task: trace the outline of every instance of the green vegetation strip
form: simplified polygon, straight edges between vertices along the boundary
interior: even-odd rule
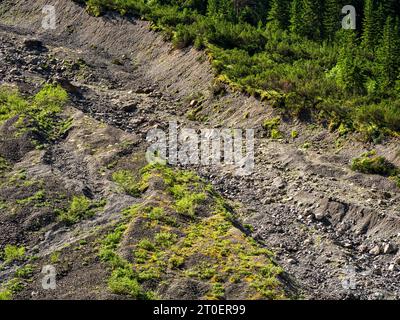
[[[139,299],[153,299],[160,297],[160,288],[167,286],[177,279],[188,281],[193,278],[209,287],[203,298],[210,299],[224,299],[228,288],[238,287],[246,299],[284,299],[286,296],[279,278],[283,270],[273,262],[271,253],[235,227],[233,217],[226,203],[201,179],[191,172],[174,170],[164,165],[152,165],[142,168],[140,178],[125,189],[130,190],[135,186],[151,185],[156,180],[158,185],[161,180],[163,185],[157,195],[157,199],[147,198],[140,204],[125,210],[126,221],[109,234],[102,243],[100,254],[102,260],[108,262],[112,272],[109,282],[109,287],[115,294],[122,294]],[[121,254],[120,250],[126,250],[127,246],[132,254]],[[132,238],[131,233],[137,235]],[[130,239],[128,244],[126,238]]]

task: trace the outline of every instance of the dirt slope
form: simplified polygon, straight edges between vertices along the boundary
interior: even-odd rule
[[[182,127],[196,128],[222,126],[229,127],[255,128],[257,132],[255,173],[248,177],[236,177],[230,167],[193,167],[227,198],[231,200],[244,223],[253,226],[253,236],[275,252],[277,260],[299,285],[305,298],[343,298],[386,299],[399,298],[400,260],[396,250],[400,244],[399,193],[394,183],[383,177],[353,173],[349,167],[350,160],[372,147],[395,164],[400,165],[398,140],[394,140],[379,146],[362,145],[355,137],[340,138],[320,128],[291,120],[282,124],[280,128],[285,138],[278,141],[268,140],[260,124],[273,113],[271,107],[252,98],[226,90],[220,95],[213,94],[213,76],[205,55],[193,49],[182,51],[172,49],[171,45],[163,41],[162,36],[151,31],[147,22],[130,18],[122,18],[111,14],[101,18],[89,17],[80,6],[65,0],[57,1],[58,23],[56,31],[46,31],[41,28],[41,9],[47,1],[3,1],[0,5],[1,52],[0,78],[3,83],[17,83],[22,90],[31,93],[38,89],[43,81],[62,79],[71,81],[81,94],[73,96],[73,106],[83,112],[71,111],[76,122],[67,140],[45,152],[33,151],[18,161],[15,168],[27,168],[28,176],[37,179],[45,177],[49,171],[61,180],[65,189],[88,190],[96,197],[105,196],[112,199],[99,219],[85,222],[76,230],[51,229],[51,242],[44,240],[38,251],[42,257],[70,243],[79,244],[80,239],[90,239],[92,228],[120,218],[121,209],[135,203],[136,199],[110,190],[109,180],[97,176],[98,170],[112,159],[133,151],[144,149],[146,132],[153,127],[166,128],[169,120],[178,120]],[[90,290],[80,293],[80,297],[109,297],[103,281],[99,296],[93,293],[100,284],[95,275],[100,265],[94,248],[88,248],[88,258],[92,273]],[[57,293],[56,298],[73,297],[79,290],[79,271],[82,266],[80,262],[75,265],[66,267],[67,294]],[[35,55],[20,49],[24,37],[39,37],[50,51]],[[21,218],[14,221],[13,233],[2,233],[1,244],[19,241]],[[189,103],[195,99],[202,107],[191,122],[187,115],[193,108]],[[356,285],[356,289],[346,289],[342,284],[348,278]],[[298,139],[290,139],[290,132],[295,128],[300,134]],[[91,154],[92,145],[101,151]],[[134,146],[126,149],[126,139]],[[106,128],[94,119],[107,123]],[[306,141],[310,147],[303,148]],[[27,291],[21,296],[28,297]]]

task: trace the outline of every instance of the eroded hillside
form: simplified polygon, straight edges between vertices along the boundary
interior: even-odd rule
[[[0,5],[0,80],[7,88],[1,92],[1,135],[0,246],[2,267],[0,273],[3,297],[43,299],[50,298],[164,298],[169,299],[234,298],[399,298],[399,194],[396,182],[383,175],[358,173],[351,170],[350,161],[373,148],[395,166],[399,164],[397,138],[377,146],[361,143],[356,135],[340,136],[320,127],[293,119],[270,120],[277,116],[268,104],[243,95],[215,82],[206,55],[194,49],[176,50],[158,34],[150,31],[148,22],[112,14],[97,18],[89,16],[81,6],[67,0],[59,2],[57,9],[60,13],[56,31],[45,31],[41,27],[43,1],[3,1]],[[167,129],[169,120],[179,121],[179,126],[198,129],[206,127],[256,128],[256,170],[248,177],[235,176],[233,167],[225,166],[178,168],[148,167],[144,155],[147,145],[146,134],[150,128]],[[55,291],[43,291],[40,282],[42,265],[56,265],[58,286]],[[355,282],[355,289],[343,285],[345,279]],[[48,113],[33,112],[36,104],[40,110],[46,106]],[[280,134],[272,138],[271,129]]]

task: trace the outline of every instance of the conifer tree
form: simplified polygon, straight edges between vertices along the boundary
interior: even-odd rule
[[[297,34],[301,35],[302,33],[302,17],[301,19],[302,11],[302,0],[292,0],[290,11],[290,28],[291,32]]]
[[[323,26],[323,33],[325,38],[332,40],[336,32],[339,29],[340,25],[340,6],[338,0],[326,0],[324,7]]]
[[[294,0],[291,11],[293,20],[291,27],[292,31],[300,35],[307,37],[311,39],[318,39],[320,36],[320,30],[321,24],[318,13],[322,1],[303,0],[299,1]]]
[[[364,78],[358,52],[358,47],[355,45],[357,41],[356,32],[352,30],[344,30],[342,34],[342,46],[339,55],[338,61],[336,67],[335,66],[336,80],[338,86],[347,91],[356,93],[357,92],[362,92],[364,83]]]
[[[365,0],[364,11],[363,29],[362,38],[362,44],[365,48],[370,49],[371,49],[371,52],[375,46],[375,34],[377,26],[376,24],[377,22],[376,15],[374,12],[374,5],[373,0]]]
[[[399,1],[397,0],[382,0],[379,2],[381,2],[385,16],[391,16],[394,18],[398,15],[400,14],[399,8],[400,9]]]
[[[290,1],[286,0],[272,0],[271,7],[268,16],[269,25],[273,27],[274,28],[283,30],[287,28],[289,25],[289,17],[290,5]]]
[[[394,19],[393,17],[389,15],[386,20],[381,41],[379,47],[377,51],[377,61],[379,72],[379,80],[382,89],[384,89],[391,85],[397,78],[400,66],[400,46],[399,23],[399,18]]]
[[[213,17],[226,20],[231,21],[235,20],[235,12],[234,3],[230,0],[208,0],[208,14]]]

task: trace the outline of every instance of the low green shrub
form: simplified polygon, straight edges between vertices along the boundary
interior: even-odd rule
[[[352,170],[368,174],[375,174],[384,176],[388,177],[396,183],[400,187],[400,169],[393,164],[388,161],[385,157],[378,156],[375,150],[368,152],[361,155],[361,157],[353,159],[351,165]]]
[[[19,278],[25,279],[29,279],[30,278],[33,276],[33,266],[29,264],[25,266],[18,269],[17,270],[15,273],[15,276]]]
[[[132,172],[127,170],[121,170],[113,173],[112,178],[115,183],[126,193],[132,196],[136,197],[143,193],[146,190],[147,186],[146,184],[142,183],[136,179]]]
[[[11,291],[7,289],[2,289],[4,290],[0,290],[0,301],[11,300],[12,300],[12,293]]]
[[[21,246],[21,247],[13,245],[6,245],[2,254],[2,258],[6,264],[12,263],[15,262],[20,262],[24,260],[25,258],[25,247]]]
[[[369,151],[371,152],[364,153],[361,157],[353,159],[351,166],[352,170],[368,174],[376,174],[385,176],[389,176],[394,175],[397,171],[396,167],[383,157],[376,154],[376,151]]]
[[[92,201],[84,196],[74,196],[71,201],[70,206],[67,210],[57,210],[59,220],[68,224],[74,224],[84,219],[90,218],[94,216],[98,211],[104,207],[106,203],[102,200],[98,201]]]
[[[276,117],[274,118],[265,120],[262,126],[263,126],[264,130],[268,133],[269,137],[273,139],[278,139],[282,138],[282,134],[279,130],[279,127],[281,122],[281,118],[280,117]]]
[[[0,87],[0,125],[9,119],[18,116],[18,120],[15,125],[19,128],[20,134],[28,130],[36,134],[37,142],[38,145],[54,141],[63,137],[70,128],[72,123],[70,119],[63,119],[60,115],[64,106],[68,100],[68,93],[58,85],[45,85],[34,97],[25,99],[14,89],[7,87]]]

